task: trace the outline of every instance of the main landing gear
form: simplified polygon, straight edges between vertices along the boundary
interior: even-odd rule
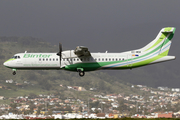
[[[77,68],[77,72],[79,72],[79,76],[82,77],[86,74],[85,73],[83,69],[84,68]]]

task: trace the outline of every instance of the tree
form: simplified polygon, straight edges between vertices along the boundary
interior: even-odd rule
[[[53,114],[52,109],[50,110],[48,110],[48,115],[52,115]]]
[[[105,88],[105,84],[103,80],[100,80],[98,84],[99,90],[104,90]]]
[[[95,101],[97,102],[90,103],[90,108],[96,107],[95,108],[99,106],[99,101]]]
[[[34,108],[36,108],[36,106],[31,102],[29,107],[30,109],[30,111],[28,112],[33,113]]]
[[[82,107],[80,105],[79,110],[81,113],[82,111]]]
[[[36,98],[38,96],[36,94],[32,93],[30,93],[28,97],[30,99]]]

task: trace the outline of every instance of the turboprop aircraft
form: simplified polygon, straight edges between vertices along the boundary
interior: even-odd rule
[[[81,77],[85,75],[85,72],[89,71],[100,70],[106,70],[113,69],[117,70],[126,69],[130,69],[143,66],[176,59],[175,58],[175,56],[168,56],[168,53],[171,45],[171,41],[174,35],[175,31],[176,28],[172,27],[165,27],[167,28],[162,28],[156,38],[151,42],[144,47],[139,49],[120,53],[107,53],[109,52],[101,53],[91,53],[88,49],[88,48],[83,46],[79,46],[74,50],[70,50],[62,51],[62,45],[60,42],[59,47],[59,52],[57,53],[20,53],[16,54],[10,59],[3,63],[5,64],[3,65],[13,70],[13,75],[17,74],[16,73],[16,70],[50,70],[52,69],[57,70],[64,69],[62,70],[74,71],[78,72]]]

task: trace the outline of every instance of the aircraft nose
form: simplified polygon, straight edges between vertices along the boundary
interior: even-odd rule
[[[4,66],[8,66],[8,62],[7,61],[3,63]]]

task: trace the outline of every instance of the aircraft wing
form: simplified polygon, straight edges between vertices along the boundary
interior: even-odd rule
[[[87,56],[91,56],[91,55],[87,47],[83,46],[77,46],[75,50],[74,49],[74,54],[78,56],[79,57]]]

